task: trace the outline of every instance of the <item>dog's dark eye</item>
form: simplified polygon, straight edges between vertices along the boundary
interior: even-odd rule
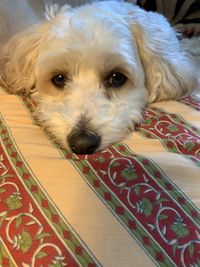
[[[54,76],[53,76],[51,80],[51,81],[55,86],[59,88],[63,88],[65,85],[67,81],[67,77],[62,74],[58,74]]]
[[[125,75],[119,72],[113,72],[107,79],[108,86],[117,88],[121,86],[126,82],[127,78]]]

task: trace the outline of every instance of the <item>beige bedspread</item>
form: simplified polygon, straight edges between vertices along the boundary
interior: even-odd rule
[[[8,95],[1,89],[0,97],[0,267],[15,266],[21,267],[30,266],[103,266],[112,267],[177,266],[200,266],[200,130],[200,96],[196,95],[177,101],[170,101],[156,104],[146,109],[144,116],[145,120],[130,137],[122,143],[109,147],[100,153],[88,156],[78,156],[67,151],[59,149],[47,135],[34,121],[32,115],[34,107],[29,99],[24,100],[14,95]]]

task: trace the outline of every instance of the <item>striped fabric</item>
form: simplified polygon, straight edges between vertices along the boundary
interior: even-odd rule
[[[164,0],[138,0],[137,3],[139,5],[147,10],[156,11],[165,15],[173,24],[182,23],[184,24],[189,23],[200,23],[200,1],[198,0],[176,0],[172,1]]]
[[[149,11],[156,11],[162,14],[166,17],[168,18],[172,25],[176,26],[177,29],[185,35],[183,36],[191,37],[195,35],[199,35],[200,33],[200,0],[171,0],[173,1],[165,0],[128,0],[128,2],[132,2],[135,3],[135,2],[141,7]]]
[[[1,89],[0,94],[0,226],[0,266],[6,267],[11,266],[24,267],[31,266],[48,266],[52,267],[69,266],[141,267],[160,266],[200,266],[200,117],[200,95],[196,95],[176,101],[154,104],[144,111],[144,123],[137,126],[137,130],[126,140],[122,143],[109,147],[100,153],[87,156],[78,156],[67,151],[60,149],[33,120],[34,107],[30,99],[22,99],[16,96],[7,94]]]

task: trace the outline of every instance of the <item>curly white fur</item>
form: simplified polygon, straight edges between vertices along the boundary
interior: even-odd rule
[[[111,144],[121,140],[134,129],[134,125],[141,120],[143,107],[149,102],[171,99],[179,97],[192,91],[197,85],[197,71],[190,56],[186,53],[180,45],[175,32],[164,17],[156,13],[145,11],[136,6],[126,3],[117,3],[113,1],[103,1],[74,8],[65,5],[59,12],[57,7],[49,9],[48,20],[14,36],[4,47],[1,56],[1,68],[0,73],[1,81],[12,93],[36,91],[34,97],[38,103],[37,108],[38,117],[43,124],[64,147],[69,147],[69,137],[74,130],[92,132],[97,133],[101,140],[92,152],[100,150]],[[120,72],[127,76],[127,81],[119,88],[106,88],[104,78],[113,72]],[[55,87],[50,79],[57,73],[64,73],[67,77],[68,81],[62,90]],[[90,153],[86,150],[79,153]]]

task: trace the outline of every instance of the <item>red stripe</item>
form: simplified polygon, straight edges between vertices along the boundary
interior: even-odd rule
[[[200,234],[197,224],[192,221],[192,214],[196,214],[196,220],[200,222],[200,214],[193,209],[189,212],[191,216],[183,209],[188,210],[187,201],[185,197],[170,181],[159,169],[156,165],[146,158],[128,153],[123,145],[123,152],[112,147],[108,149],[103,153],[95,154],[87,157],[79,156],[80,163],[82,161],[84,166],[88,163],[88,168],[94,170],[96,183],[91,184],[97,192],[102,191],[101,195],[109,206],[113,208],[116,198],[122,203],[115,205],[114,211],[117,217],[125,223],[130,230],[133,231],[135,236],[141,235],[139,241],[144,248],[148,250],[151,239],[151,254],[158,261],[164,264],[167,254],[177,266],[183,266],[182,253],[185,258],[185,262],[186,266],[198,261],[199,257],[198,253],[200,246],[198,242],[190,246],[186,246],[198,238],[197,233]],[[146,231],[146,235],[142,234],[138,226],[134,222],[135,218]],[[153,243],[152,238],[161,246],[162,251],[158,252]],[[110,189],[107,193],[102,187],[102,183]],[[125,213],[127,209],[132,219],[127,219]],[[188,257],[188,251],[192,248],[192,253]],[[91,179],[92,175],[90,171],[88,179]],[[98,178],[98,187],[94,186],[97,184],[97,176]],[[183,252],[183,246],[187,247]]]
[[[35,261],[35,266],[49,266],[55,258],[57,256],[61,253],[63,257],[62,261],[70,266],[77,266],[77,264],[66,248],[59,239],[31,197],[28,193],[23,183],[19,179],[17,174],[7,158],[2,146],[0,146],[0,153],[3,160],[1,163],[5,166],[7,171],[5,175],[3,176],[5,169],[1,167],[0,172],[1,181],[0,186],[0,197],[1,201],[0,210],[1,217],[0,218],[0,235],[7,247],[10,253],[17,264],[18,267],[22,266],[22,262],[30,265],[33,260],[34,253],[38,250]],[[30,175],[23,177],[28,180]],[[38,190],[36,185],[34,191]],[[5,214],[5,216],[1,215]]]

